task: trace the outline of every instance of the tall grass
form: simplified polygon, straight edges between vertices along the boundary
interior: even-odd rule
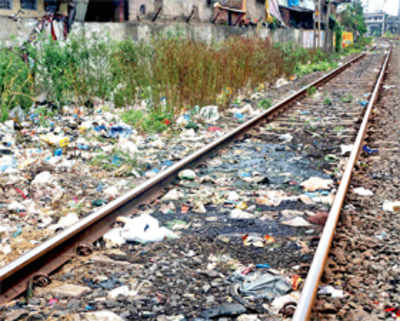
[[[41,38],[33,45],[27,46],[24,50],[0,48],[0,103],[3,120],[9,110],[18,105],[25,109],[29,108],[35,100],[36,95],[46,92],[48,100],[59,106],[66,104],[82,105],[94,97],[113,102],[116,107],[134,105],[144,99],[150,112],[160,112],[175,115],[183,109],[192,106],[218,103],[223,108],[241,88],[254,88],[261,83],[272,83],[278,78],[296,73],[299,65],[312,61],[328,59],[319,51],[302,49],[292,44],[278,45],[271,45],[269,41],[258,39],[232,38],[223,42],[210,45],[200,42],[178,37],[157,38],[147,42],[122,41],[114,42],[107,39],[87,39],[81,35],[72,37],[65,43],[57,42],[47,38]]]

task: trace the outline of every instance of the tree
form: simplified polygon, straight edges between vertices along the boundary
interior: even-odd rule
[[[350,4],[346,8],[341,15],[341,23],[345,30],[353,32],[356,38],[361,37],[367,32],[367,28],[365,23],[364,16],[363,7],[360,1],[355,1]]]

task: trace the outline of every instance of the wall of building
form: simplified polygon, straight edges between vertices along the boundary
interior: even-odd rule
[[[208,5],[207,1],[189,0],[129,0],[130,21],[137,21],[143,19],[143,18],[148,19],[154,16],[154,15],[162,5],[162,10],[158,18],[160,20],[182,20],[190,16],[194,7],[196,7],[196,14],[191,18],[196,21],[207,22],[211,19],[213,12],[212,6]],[[144,16],[140,10],[141,5],[146,9],[146,13]]]
[[[272,30],[265,27],[260,28],[250,27],[234,27],[222,25],[216,25],[208,23],[132,23],[104,23],[86,22],[84,23],[74,23],[72,33],[78,34],[84,31],[88,36],[94,34],[107,36],[114,40],[132,39],[136,41],[149,39],[153,36],[158,36],[164,34],[180,34],[192,39],[204,41],[208,43],[215,41],[220,41],[232,36],[269,38],[274,42],[294,42],[306,48],[311,48],[313,45],[313,30],[288,29],[290,28]],[[0,41],[9,45],[12,43],[11,39],[14,35],[18,42],[22,43],[27,40],[36,23],[36,20],[25,19],[18,22],[0,16],[0,25],[7,27],[0,29]],[[323,40],[323,31],[321,37]]]

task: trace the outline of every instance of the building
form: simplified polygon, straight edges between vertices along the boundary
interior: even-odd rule
[[[365,22],[368,30],[368,34],[371,35],[379,36],[385,33],[386,29],[387,14],[383,11],[380,11],[376,12],[368,13],[364,14]]]

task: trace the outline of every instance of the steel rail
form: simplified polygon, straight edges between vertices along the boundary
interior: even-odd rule
[[[177,175],[180,170],[197,162],[205,156],[214,151],[219,147],[229,142],[260,122],[280,114],[293,102],[306,94],[309,88],[319,86],[325,83],[365,56],[364,52],[341,66],[309,84],[259,115],[243,124],[220,138],[181,160],[177,163],[134,189],[81,220],[74,225],[61,232],[2,268],[0,268],[0,304],[7,302],[23,293],[35,278],[43,276],[47,278],[49,274],[71,259],[76,253],[79,246],[87,246],[100,238],[110,228],[116,217],[132,213],[134,206],[145,200],[151,199],[152,194],[156,193],[163,186]]]
[[[292,320],[295,321],[306,321],[310,319],[315,298],[317,294],[320,279],[323,273],[324,269],[335,232],[336,227],[349,185],[351,181],[352,171],[358,159],[368,126],[368,122],[373,108],[378,96],[392,52],[391,47],[385,58],[367,108],[364,114],[364,116],[344,172],[333,204],[330,211],[309,271],[303,288],[302,293]]]

